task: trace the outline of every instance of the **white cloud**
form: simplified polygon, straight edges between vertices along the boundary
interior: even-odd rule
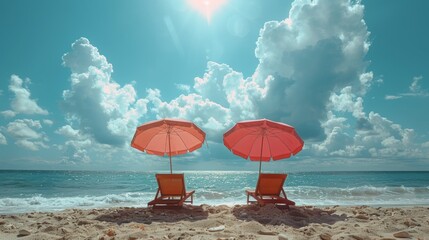
[[[83,133],[79,130],[75,129],[69,125],[64,125],[54,132],[65,137],[66,141],[62,144],[55,146],[64,154],[61,158],[61,162],[67,164],[74,165],[84,163],[82,164],[87,164],[94,161],[98,161],[104,164],[108,160],[112,160],[112,154],[120,152],[119,157],[113,160],[117,161],[122,159],[121,157],[126,160],[126,156],[130,150],[127,148],[123,148],[106,144],[102,144],[96,141],[88,134]]]
[[[337,92],[350,85],[354,93],[359,94],[364,93],[371,83],[373,74],[365,72],[367,63],[364,59],[369,47],[367,39],[369,35],[366,25],[363,19],[363,4],[342,0],[334,0],[332,1],[294,1],[287,20],[267,22],[261,30],[255,53],[260,63],[255,73],[257,77],[256,82],[262,87],[268,87],[266,95],[258,103],[256,107],[259,116],[290,123],[300,130],[300,134],[305,138],[324,139],[324,132],[321,122],[327,119],[327,105],[332,92]],[[263,80],[272,75],[272,80],[264,84]]]
[[[202,78],[197,77],[193,80],[195,81],[193,88],[197,91],[196,92],[205,98],[207,98],[224,106],[228,105],[225,92],[223,87],[223,83],[225,76],[233,72],[233,71],[228,65],[224,64],[220,64],[213,62],[207,62],[207,68],[206,72]]]
[[[18,119],[12,122],[11,122],[7,125],[7,129],[8,133],[14,137],[21,138],[28,138],[37,139],[42,137],[42,135],[32,129],[40,129],[42,128],[40,122],[38,121],[33,120],[29,119]]]
[[[243,74],[235,71],[226,64],[221,64],[213,62],[208,62],[206,72],[202,78],[197,77],[195,80],[194,88],[201,96],[219,104],[222,106],[230,109],[231,119],[234,122],[256,117],[254,101],[264,96],[266,90],[259,87],[259,85],[254,82],[252,78],[244,79]]]
[[[71,72],[78,74],[91,72],[90,68],[94,68],[99,70],[109,76],[113,71],[112,64],[108,63],[106,57],[100,54],[97,48],[92,45],[91,44],[88,39],[81,37],[72,44],[72,51],[69,52],[63,55],[63,65],[70,68]],[[101,79],[105,81],[109,81],[111,79]],[[78,78],[74,80],[79,80]]]
[[[223,130],[232,124],[230,117],[231,114],[229,109],[222,106],[221,105],[199,95],[194,93],[187,95],[181,95],[175,99],[174,99],[169,102],[164,102],[161,100],[159,91],[149,90],[148,93],[149,94],[148,99],[150,99],[152,103],[155,107],[151,111],[157,115],[157,118],[179,118],[191,120],[206,131],[208,138],[216,138],[217,141],[221,141],[219,137]]]
[[[73,129],[70,125],[64,125],[55,131],[55,133],[56,133],[69,138],[79,138],[79,130],[77,130]]]
[[[4,110],[6,111],[2,111],[1,114],[5,117],[9,118],[11,117],[15,117],[16,115],[16,113],[14,111],[10,110]]]
[[[386,95],[385,98],[387,100],[394,100],[402,98],[402,96],[388,95]]]
[[[372,112],[365,114],[363,106],[363,98],[353,93],[350,87],[346,87],[341,90],[339,94],[332,93],[328,106],[329,112],[327,121],[321,123],[327,137],[325,140],[319,143],[313,143],[310,148],[315,154],[329,156],[354,157],[359,158],[365,157],[378,158],[394,158],[400,156],[404,158],[424,157],[427,151],[422,151],[414,139],[414,130],[403,128],[377,113]],[[355,122],[353,125],[347,124]]]
[[[17,145],[30,150],[36,151],[42,148],[49,148],[46,144],[49,140],[46,136],[47,135],[39,130],[42,128],[40,121],[28,119],[16,119],[15,121],[8,123],[6,130],[9,135],[13,137],[16,141]]]
[[[177,89],[182,91],[186,93],[189,93],[191,88],[191,86],[184,84],[175,84],[175,85]]]
[[[361,74],[359,78],[360,83],[361,87],[360,95],[364,95],[366,94],[368,90],[371,86],[373,82],[374,77],[372,72],[367,72],[362,74]],[[382,83],[383,80],[382,79],[378,79],[374,82],[380,83],[378,84]]]
[[[5,136],[1,133],[0,134],[0,145],[7,145],[7,141]]]
[[[47,115],[48,111],[40,107],[34,99],[31,99],[31,94],[27,84],[31,84],[31,80],[27,78],[24,82],[20,77],[16,75],[12,75],[10,81],[9,90],[14,93],[14,97],[11,102],[11,110],[2,111],[2,115],[8,117],[13,117],[18,114],[36,114]]]
[[[203,98],[218,104],[226,110],[227,117],[224,122],[217,120],[218,126],[228,126],[228,121],[234,122],[246,119],[263,118],[268,118],[289,123],[301,130],[301,136],[323,139],[324,135],[324,130],[321,124],[327,117],[331,94],[333,92],[339,92],[338,96],[347,97],[338,91],[345,89],[358,95],[364,95],[371,84],[373,77],[372,72],[365,72],[366,64],[364,57],[369,47],[367,40],[369,33],[363,20],[363,6],[358,3],[354,5],[347,1],[339,0],[335,1],[295,1],[289,14],[289,18],[280,22],[275,21],[267,22],[261,30],[255,53],[260,62],[252,77],[245,78],[242,73],[235,71],[226,64],[208,62],[206,72],[203,77],[196,77],[193,90]],[[360,114],[362,99],[352,105],[342,107],[357,108],[354,114]],[[209,116],[206,116],[204,123],[208,122]]]
[[[420,148],[415,144],[414,137],[414,130],[410,129],[404,129],[399,125],[394,123],[386,118],[383,117],[376,113],[370,112],[367,119],[369,126],[369,128],[357,132],[355,139],[355,145],[362,145],[367,149],[369,149],[369,154],[374,157],[403,157],[410,158],[423,155]]]
[[[353,140],[351,135],[346,130],[351,127],[347,122],[347,118],[335,116],[332,112],[329,112],[327,121],[322,124],[326,135],[327,136],[325,140],[319,144],[312,144],[310,147],[316,155],[345,155],[344,150],[348,146],[352,144]]]
[[[413,93],[417,93],[421,92],[421,87],[419,83],[419,81],[423,79],[423,77],[421,76],[417,76],[419,77],[414,77],[413,80],[412,84],[409,87],[410,91]]]
[[[53,125],[53,121],[49,119],[43,119],[43,123],[46,125],[50,126]]]
[[[330,97],[330,102],[328,105],[328,109],[331,109],[335,111],[350,112],[352,113],[354,117],[359,118],[364,117],[363,108],[363,100],[361,97],[357,97],[353,94],[351,86],[350,86],[343,88],[340,92],[340,94],[332,93]]]
[[[159,89],[147,89],[145,98],[139,99],[132,84],[121,86],[112,79],[113,67],[86,38],[81,38],[72,44],[72,50],[63,57],[64,65],[71,69],[71,87],[63,93],[68,123],[56,131],[70,139],[60,148],[67,153],[66,158],[72,162],[82,161],[87,162],[93,154],[128,150],[110,146],[119,146],[130,139],[138,123],[138,119],[149,112],[155,114],[157,118],[174,117],[187,119],[193,121],[207,132],[207,137],[218,144],[222,141],[221,134],[235,122],[246,119],[267,118],[288,123],[296,127],[301,136],[305,137],[308,153],[320,156],[343,156],[361,158],[375,156],[379,158],[397,156],[423,156],[413,139],[414,131],[400,126],[374,112],[364,113],[364,97],[374,82],[373,73],[365,71],[368,63],[364,58],[371,44],[367,41],[369,34],[363,16],[363,6],[359,1],[337,0],[294,1],[287,20],[266,22],[260,32],[255,53],[259,63],[252,76],[246,77],[226,64],[208,61],[206,71],[202,77],[195,77],[193,86],[176,84],[177,88],[185,93],[169,101],[163,100]],[[412,89],[417,89],[419,79]]]
[[[421,86],[420,81],[424,78],[421,76],[416,76],[415,78],[414,76],[411,85],[407,88],[409,88],[409,91],[395,95],[386,95],[385,98],[387,100],[394,100],[399,99],[405,97],[429,97],[429,93],[427,89],[423,89]]]
[[[405,128],[405,129],[377,113],[371,112],[367,115],[363,110],[363,102],[362,98],[351,95],[345,96],[336,96],[334,93],[330,100],[334,103],[329,106],[333,110],[346,117],[339,117],[330,112],[328,120],[322,124],[325,130],[327,137],[325,140],[319,143],[312,143],[310,149],[316,154],[322,156],[361,157],[392,158],[402,157],[403,158],[424,158],[427,152],[422,150],[420,146],[416,142],[414,138],[414,130]],[[342,91],[342,95],[346,95],[351,92]],[[355,122],[355,125],[345,124],[345,123]],[[352,115],[348,116],[343,113],[350,113],[351,111]],[[343,100],[342,104],[337,103]],[[351,107],[357,105],[361,107]]]
[[[22,147],[33,151],[37,151],[41,148],[49,148],[44,142],[40,141],[34,141],[27,139],[20,139],[16,141],[16,143],[17,145]]]
[[[368,157],[366,156],[391,157],[401,151],[416,155],[419,152],[412,143],[413,129],[404,129],[376,113],[364,113],[364,97],[373,83],[373,73],[365,71],[367,63],[364,59],[370,45],[367,39],[369,35],[363,17],[363,5],[340,0],[334,1],[295,1],[286,21],[279,22],[274,21],[266,23],[260,33],[255,53],[260,63],[252,77],[247,78],[227,65],[208,61],[206,72],[203,77],[197,77],[192,90],[196,92],[180,96],[170,102],[162,102],[159,90],[148,90],[148,97],[155,107],[151,109],[161,117],[181,117],[196,121],[207,131],[209,136],[219,130],[223,131],[234,122],[245,119],[260,118],[264,117],[293,124],[309,144],[310,154],[327,156]],[[212,140],[219,141],[218,136]]]
[[[65,163],[77,164],[78,163],[88,163],[91,161],[91,157],[89,156],[87,148],[88,149],[90,149],[92,142],[89,138],[84,140],[71,140],[67,141],[64,145],[64,153],[65,153],[62,159]]]
[[[147,98],[151,103],[152,107],[150,111],[156,114],[158,118],[163,118],[167,117],[174,118],[182,118],[190,120],[194,122],[207,132],[207,136],[209,140],[220,142],[222,141],[222,133],[236,122],[242,120],[256,118],[254,100],[263,96],[266,91],[255,83],[252,78],[244,79],[243,74],[235,71],[226,64],[221,64],[209,61],[207,64],[207,68],[203,77],[196,77],[191,93],[183,94],[168,102],[162,100],[160,91],[157,89],[149,89]]]
[[[70,68],[72,72],[70,79],[71,83],[70,89],[63,91],[64,105],[68,119],[77,127],[81,134],[87,134],[97,142],[102,144],[117,145],[122,145],[130,139],[138,123],[138,119],[146,114],[147,110],[146,105],[148,101],[144,99],[137,99],[137,95],[133,86],[129,84],[122,86],[112,80],[111,75],[113,72],[112,64],[108,63],[106,57],[100,54],[97,48],[92,45],[87,38],[81,38],[72,43],[72,50],[63,56],[63,65]]]
[[[387,157],[408,156],[425,156],[414,141],[414,131],[400,126],[374,112],[364,113],[364,97],[373,83],[373,72],[366,72],[367,63],[364,58],[371,44],[367,41],[369,34],[363,16],[363,4],[343,0],[321,1],[294,1],[287,20],[279,22],[275,21],[267,22],[261,30],[255,53],[260,62],[252,80],[261,89],[267,89],[266,93],[252,99],[258,117],[265,117],[289,123],[296,127],[309,145],[309,155],[360,157]],[[418,85],[420,79],[414,79],[411,88],[420,93],[422,92]],[[265,80],[268,76],[273,76],[269,81]]]

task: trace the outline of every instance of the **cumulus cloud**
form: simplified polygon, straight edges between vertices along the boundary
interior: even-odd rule
[[[191,88],[191,86],[184,84],[175,84],[175,85],[177,89],[182,91],[186,93],[189,93]]]
[[[351,86],[354,92],[359,93],[365,92],[372,80],[372,74],[365,72],[367,63],[364,59],[370,45],[367,40],[369,33],[363,18],[363,5],[342,0],[332,1],[294,1],[288,18],[280,22],[276,21],[267,22],[261,30],[255,53],[260,62],[256,72],[258,76],[260,85],[264,86],[261,80],[269,76],[273,77],[273,81],[268,81],[266,97],[262,98],[258,108],[258,114],[277,120],[287,122],[297,127],[304,138],[324,139],[324,131],[321,123],[327,119],[328,110],[327,106],[332,92],[337,92],[347,86]]]
[[[411,129],[403,128],[398,124],[396,124],[386,118],[382,117],[379,113],[370,112],[367,119],[371,126],[371,130],[357,131],[355,138],[355,145],[363,145],[368,151],[371,157],[412,157],[421,156],[422,152],[415,143],[414,138],[415,132]]]
[[[40,121],[29,119],[17,119],[14,121],[7,124],[6,130],[9,135],[15,139],[16,146],[17,145],[30,150],[36,151],[42,148],[49,148],[46,144],[49,140],[44,132],[41,131],[42,127]]]
[[[180,117],[194,121],[207,131],[209,140],[221,142],[220,134],[237,121],[258,118],[268,118],[289,123],[296,126],[302,136],[307,139],[329,140],[319,147],[331,152],[335,142],[352,137],[342,133],[341,129],[347,126],[345,119],[335,118],[333,111],[350,111],[357,118],[364,119],[362,96],[366,93],[372,84],[373,74],[365,71],[367,63],[364,59],[370,45],[367,40],[369,33],[363,20],[363,6],[359,3],[352,3],[348,1],[337,0],[335,1],[295,1],[286,20],[267,22],[261,30],[255,51],[259,64],[252,76],[247,77],[223,63],[208,62],[206,71],[202,77],[195,77],[193,86],[186,95],[182,95],[168,102],[162,100],[160,91],[156,89],[149,89],[147,98],[153,107],[150,109],[159,117]],[[363,127],[365,121],[361,120]]]
[[[43,121],[42,122],[46,125],[50,126],[53,125],[53,121],[49,119],[43,119]]]
[[[61,162],[68,165],[87,164],[96,161],[104,162],[111,159],[112,154],[120,152],[120,157],[126,158],[127,154],[129,154],[129,149],[100,143],[94,140],[95,139],[86,133],[82,133],[80,130],[76,129],[69,125],[64,125],[56,130],[55,133],[62,136],[66,139],[64,143],[60,145],[56,145],[56,148],[62,152]],[[114,160],[121,159],[118,158]]]
[[[31,95],[28,85],[32,82],[28,77],[25,81],[16,75],[11,75],[9,89],[14,95],[14,96],[11,102],[11,110],[2,111],[2,115],[6,117],[13,117],[18,114],[36,114],[47,115],[48,111],[42,108],[38,105],[36,100],[31,99]]]
[[[90,150],[111,151],[111,146],[121,146],[132,135],[140,117],[146,114],[153,114],[158,118],[183,118],[193,121],[206,131],[209,140],[220,143],[222,133],[236,122],[244,119],[267,118],[288,123],[296,127],[308,144],[307,153],[319,156],[361,157],[423,156],[414,142],[414,131],[400,126],[377,113],[364,111],[364,98],[374,82],[382,82],[374,79],[373,73],[366,71],[367,63],[365,56],[370,46],[368,39],[369,34],[363,16],[364,8],[360,1],[338,0],[294,1],[287,18],[281,21],[271,21],[264,24],[256,44],[255,55],[259,62],[253,74],[247,77],[223,63],[208,62],[204,75],[195,78],[193,86],[176,84],[176,88],[184,93],[169,101],[163,100],[160,90],[147,88],[145,97],[138,99],[132,83],[121,86],[112,79],[113,67],[86,38],[80,38],[72,44],[72,50],[63,56],[63,64],[71,69],[71,87],[63,92],[64,103],[68,124],[55,131],[69,139],[62,148],[74,161],[89,161]],[[421,79],[415,79],[409,89],[415,93],[422,92],[419,84]]]
[[[260,91],[260,95],[248,94],[258,117],[265,117],[292,124],[306,140],[309,146],[307,154],[323,156],[370,157],[425,156],[414,139],[414,131],[400,126],[377,113],[364,111],[364,96],[370,89],[374,81],[373,73],[365,71],[368,63],[364,58],[370,46],[368,39],[369,34],[363,16],[364,7],[360,3],[343,0],[321,1],[294,1],[287,20],[267,22],[261,30],[255,54],[259,60],[259,64],[253,76],[245,81],[254,83]],[[423,95],[419,84],[420,78],[415,78],[410,88],[413,93]]]
[[[194,81],[195,81],[194,87],[195,91],[203,97],[211,100],[221,105],[230,109],[231,116],[230,117],[233,122],[256,117],[255,112],[255,101],[265,95],[266,89],[262,88],[250,78],[245,79],[242,73],[235,71],[226,64],[221,64],[213,62],[208,62],[206,72],[202,78],[197,77]]]
[[[169,102],[162,101],[161,92],[157,89],[148,89],[146,99],[150,101],[151,105],[151,112],[156,114],[157,118],[163,118],[167,117],[174,118],[182,118],[190,120],[194,122],[207,132],[207,139],[213,141],[222,142],[222,133],[236,122],[247,119],[256,118],[254,100],[264,95],[266,91],[253,81],[252,77],[248,78],[244,78],[243,74],[234,70],[226,64],[220,64],[209,60],[206,71],[202,77],[196,77],[192,88],[188,94],[182,94]]]
[[[346,117],[337,117],[331,110],[328,114],[328,119],[321,125],[324,129],[326,135],[326,139],[320,143],[314,144],[311,145],[311,149],[315,154],[320,156],[335,155],[344,155],[344,152],[347,147],[350,148],[353,144],[353,136],[346,130],[350,128]]]
[[[4,110],[6,111],[2,111],[1,113],[3,116],[8,118],[16,116],[16,113],[14,111],[10,110]]]
[[[113,67],[107,60],[105,56],[101,55],[96,47],[91,44],[87,38],[81,38],[73,42],[71,51],[63,55],[63,65],[69,68],[72,72],[70,78],[71,87],[63,92],[64,106],[68,119],[73,123],[82,134],[87,134],[99,143],[119,146],[124,144],[130,137],[135,129],[139,118],[143,116],[147,111],[146,105],[148,100],[142,99],[137,99],[137,95],[134,87],[130,84],[120,85],[112,79]]]
[[[328,109],[331,109],[335,111],[350,112],[352,113],[354,117],[358,118],[362,118],[364,116],[363,109],[363,101],[362,97],[358,97],[354,94],[353,94],[351,86],[347,86],[341,90],[339,94],[333,93],[331,94],[330,99],[328,106]]]
[[[104,144],[100,144],[92,140],[91,136],[87,134],[82,133],[78,130],[69,125],[64,125],[56,130],[55,133],[60,135],[66,138],[65,143],[61,145],[57,145],[58,149],[63,152],[63,156],[61,157],[61,161],[66,164],[74,165],[80,163],[87,163],[91,162],[91,156],[90,152],[92,151],[101,153],[104,149],[101,146]]]
[[[421,151],[420,147],[414,142],[414,131],[411,129],[403,128],[389,120],[374,112],[370,112],[368,116],[364,119],[368,127],[360,129],[349,126],[344,126],[336,125],[334,131],[328,131],[328,138],[320,144],[314,144],[313,147],[323,155],[350,157],[368,157],[389,158],[404,157],[408,158],[413,157],[422,157],[425,153]],[[355,134],[350,136],[350,132]]]
[[[56,133],[69,138],[79,138],[79,130],[77,130],[73,129],[70,125],[64,125],[55,131],[55,133]]]
[[[152,89],[148,91],[148,98],[155,107],[151,109],[160,117],[182,117],[195,121],[208,129],[210,138],[210,129],[223,131],[237,121],[256,118],[267,118],[293,124],[309,144],[308,152],[319,156],[378,157],[394,156],[400,152],[419,154],[412,140],[414,134],[412,129],[405,129],[376,113],[364,111],[364,97],[373,83],[373,73],[365,71],[368,64],[364,59],[370,45],[367,39],[369,35],[363,16],[363,5],[344,0],[333,1],[294,1],[287,20],[267,22],[261,30],[255,53],[260,63],[251,77],[246,77],[226,64],[212,62],[208,62],[205,74],[201,77],[197,77],[189,95],[181,95],[169,102],[162,101],[160,90]],[[417,91],[418,78],[412,88]]]
[[[223,125],[245,119],[266,118],[289,123],[296,127],[304,138],[323,140],[326,136],[323,122],[327,120],[329,114],[332,94],[347,90],[358,96],[363,96],[372,84],[373,74],[365,71],[367,63],[364,59],[370,45],[367,40],[369,33],[363,18],[363,5],[344,0],[333,1],[295,1],[292,5],[288,18],[282,21],[271,21],[266,23],[260,31],[255,54],[260,62],[253,75],[245,78],[242,73],[234,70],[226,64],[212,62],[208,62],[206,71],[203,77],[197,77],[192,90],[201,97],[217,104],[224,108],[229,117],[224,119]],[[354,105],[345,107],[360,107],[361,101]]]
[[[63,91],[63,108],[65,112],[67,124],[59,128],[54,132],[66,138],[65,143],[56,147],[64,153],[62,161],[69,164],[86,163],[98,158],[106,159],[110,154],[120,151],[126,153],[130,150],[122,148],[130,141],[139,122],[148,111],[147,106],[149,99],[139,98],[133,86],[134,82],[122,86],[112,79],[113,67],[107,60],[89,40],[82,37],[75,41],[71,46],[71,51],[63,55],[63,65],[71,70],[70,81],[70,88]]]
[[[80,140],[70,140],[65,142],[64,146],[60,147],[64,152],[62,159],[63,162],[69,164],[85,163],[89,163],[91,160],[91,158],[88,152],[88,149],[90,149],[92,142],[90,139],[84,139]]]
[[[355,95],[351,92],[349,87],[345,87],[339,95],[333,94],[330,99],[328,120],[322,123],[327,137],[323,142],[311,144],[310,150],[317,155],[322,156],[357,157],[395,158],[399,157],[406,158],[419,158],[424,157],[427,151],[423,151],[414,138],[415,133],[413,129],[404,128],[377,113],[371,112],[367,115],[364,111],[362,98]],[[349,123],[356,123],[353,125]]]
[[[209,139],[215,139],[216,141],[220,141],[219,136],[221,134],[222,130],[231,125],[230,112],[228,108],[221,106],[221,105],[206,98],[205,99],[200,95],[194,93],[186,95],[181,95],[175,99],[171,100],[169,103],[162,100],[159,90],[148,89],[148,98],[155,107],[150,110],[159,118],[178,118],[187,119],[192,121],[205,130]]]
[[[0,134],[0,145],[7,145],[7,141],[5,136],[1,133]]]

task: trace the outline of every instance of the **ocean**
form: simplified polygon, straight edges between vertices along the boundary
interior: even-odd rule
[[[148,202],[154,198],[157,188],[155,177],[155,172],[125,172],[63,171],[22,171],[0,170],[0,214],[21,213],[39,211],[44,212],[59,211],[64,209],[75,208],[140,207],[146,207]],[[429,172],[293,172],[289,174],[284,187],[289,199],[293,200],[299,205],[314,205],[318,206],[339,205],[399,206],[410,205],[429,205]],[[194,204],[226,205],[245,204],[246,200],[245,189],[255,189],[258,172],[234,171],[184,171],[187,190],[195,189]]]

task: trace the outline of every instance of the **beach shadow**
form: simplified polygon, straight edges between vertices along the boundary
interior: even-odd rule
[[[279,225],[284,224],[296,228],[307,226],[312,223],[325,224],[331,225],[339,221],[344,221],[348,217],[344,214],[339,215],[335,213],[335,209],[331,209],[325,210],[309,206],[291,206],[288,208],[282,207],[278,207],[272,204],[261,207],[257,205],[247,205],[235,206],[231,211],[234,216],[238,219],[246,221],[256,221],[265,225]]]
[[[209,212],[201,206],[184,205],[183,207],[179,207],[173,208],[169,207],[147,208],[128,208],[118,209],[110,213],[101,215],[95,218],[95,220],[109,222],[113,222],[119,224],[134,222],[147,224],[151,224],[153,222],[175,222],[183,220],[190,221],[196,221],[204,219],[207,219]]]

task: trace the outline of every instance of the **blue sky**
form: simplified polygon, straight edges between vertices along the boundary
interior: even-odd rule
[[[210,20],[185,0],[135,1],[17,1],[0,2],[0,169],[134,170],[138,171],[169,170],[168,159],[141,153],[129,146],[136,126],[158,118],[183,118],[196,122],[207,134],[207,145],[193,153],[173,158],[173,170],[258,170],[258,164],[235,156],[222,145],[222,134],[239,120],[266,118],[294,125],[305,142],[305,149],[290,159],[263,164],[263,170],[286,171],[351,170],[429,170],[429,116],[426,112],[429,101],[429,32],[425,25],[429,20],[425,11],[429,6],[426,1],[370,1],[324,0],[315,1],[253,0],[227,0],[212,13]]]

